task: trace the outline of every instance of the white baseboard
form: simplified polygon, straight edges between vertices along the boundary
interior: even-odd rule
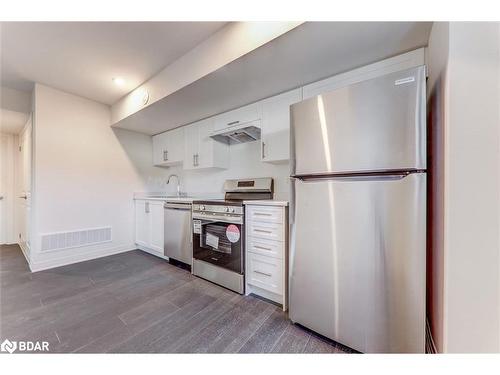
[[[19,247],[20,247],[25,258],[31,271],[33,271],[31,265],[31,263],[30,258],[28,254],[30,249],[26,246],[26,244],[23,245],[23,243],[17,243]]]
[[[148,248],[141,245],[136,244],[135,247],[135,248],[148,253],[150,254],[166,260],[169,260],[169,258],[164,255],[163,254],[156,251]]]
[[[137,247],[134,243],[134,245],[127,245],[108,248],[104,248],[98,249],[81,254],[77,255],[72,254],[57,258],[44,261],[33,261],[29,262],[30,268],[32,272],[36,272],[40,271],[72,264],[95,259],[116,254],[125,252],[137,249]]]

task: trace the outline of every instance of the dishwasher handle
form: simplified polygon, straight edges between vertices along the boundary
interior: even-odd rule
[[[164,206],[165,209],[169,209],[184,210],[191,210],[191,204],[175,203],[165,203]]]

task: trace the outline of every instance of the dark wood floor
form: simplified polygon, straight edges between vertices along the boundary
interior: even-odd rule
[[[142,251],[134,251],[31,274],[18,245],[0,246],[0,342],[7,338],[11,340],[42,340],[50,342],[50,352],[84,352],[97,353],[106,352],[189,353],[198,352],[221,353],[344,353],[347,349],[291,323],[279,307],[252,296],[241,296],[190,274]]]

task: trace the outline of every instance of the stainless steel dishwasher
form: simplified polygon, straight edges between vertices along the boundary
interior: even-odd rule
[[[191,226],[192,218],[191,214],[192,204],[189,202],[175,202],[167,201],[164,205],[164,255],[170,258],[184,263],[190,265],[192,264],[192,235]]]

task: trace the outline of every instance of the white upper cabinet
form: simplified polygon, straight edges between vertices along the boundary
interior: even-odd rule
[[[233,126],[261,119],[262,117],[262,102],[257,102],[234,110],[214,116],[214,126],[213,130],[216,131],[224,129]]]
[[[290,154],[289,148],[290,140],[290,106],[302,100],[302,89],[300,88],[266,99],[262,101],[262,107],[263,113],[261,127],[261,161],[266,162],[281,162],[289,160]]]
[[[184,128],[182,127],[153,136],[153,164],[157,166],[168,166],[180,164],[183,162],[184,156]]]
[[[209,136],[214,130],[214,118],[209,118],[192,124],[185,127],[184,140],[184,169],[229,168],[229,149],[227,144],[215,141]]]

